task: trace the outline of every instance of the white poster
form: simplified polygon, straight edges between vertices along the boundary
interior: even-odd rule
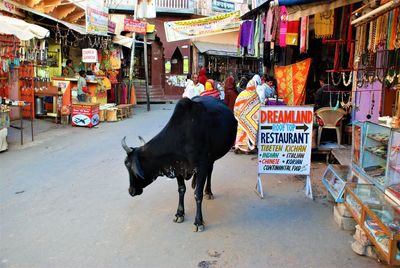
[[[258,174],[289,174],[310,175],[312,140],[313,114],[313,107],[307,106],[266,106],[260,108],[260,115],[258,143]]]
[[[143,18],[156,18],[156,1],[154,0],[137,0],[137,17],[138,19]]]

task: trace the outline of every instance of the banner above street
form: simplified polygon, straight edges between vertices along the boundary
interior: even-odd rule
[[[167,41],[170,42],[194,38],[204,36],[208,36],[223,33],[229,32],[238,31],[240,27],[240,12],[236,10],[235,12],[209,17],[198,19],[186,20],[182,21],[164,22],[164,25]]]

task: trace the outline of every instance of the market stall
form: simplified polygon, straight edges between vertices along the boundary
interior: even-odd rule
[[[392,265],[400,265],[400,250],[398,242],[400,238],[400,113],[399,105],[400,101],[400,66],[399,62],[400,48],[400,24],[399,20],[400,4],[393,1],[381,1],[381,5],[370,11],[361,13],[371,7],[367,4],[353,13],[362,14],[351,22],[356,26],[356,37],[354,58],[353,87],[353,126],[352,133],[353,137],[351,166],[342,166],[330,165],[321,179],[337,203],[343,202],[358,226],[358,232],[364,232],[382,260]]]

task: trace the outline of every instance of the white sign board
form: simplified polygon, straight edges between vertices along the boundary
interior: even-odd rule
[[[266,106],[260,108],[260,116],[258,146],[258,174],[285,174],[310,175],[312,140],[313,114],[313,107],[305,106]]]
[[[98,62],[98,58],[97,51],[96,49],[82,49],[82,62],[87,63],[96,63]]]

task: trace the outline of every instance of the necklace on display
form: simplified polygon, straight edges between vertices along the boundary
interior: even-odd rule
[[[373,94],[372,96],[371,92],[370,90],[370,94],[371,98],[370,96],[371,99],[370,110],[368,114],[367,113],[366,117],[368,120],[371,119],[372,116],[373,104],[372,98]]]
[[[332,83],[334,86],[338,86],[340,84],[342,77],[341,77],[339,72],[339,79],[336,83],[334,76],[334,72],[331,72],[331,75]]]
[[[350,71],[348,80],[346,83],[346,79],[345,72],[342,72],[343,83],[346,87],[350,85],[352,81],[352,72]]]
[[[342,97],[341,104],[342,108],[347,112],[349,112],[351,108],[352,105],[351,100],[351,93],[349,93],[349,96],[347,102],[344,102],[344,95],[347,93],[343,92],[342,93],[341,99]]]

